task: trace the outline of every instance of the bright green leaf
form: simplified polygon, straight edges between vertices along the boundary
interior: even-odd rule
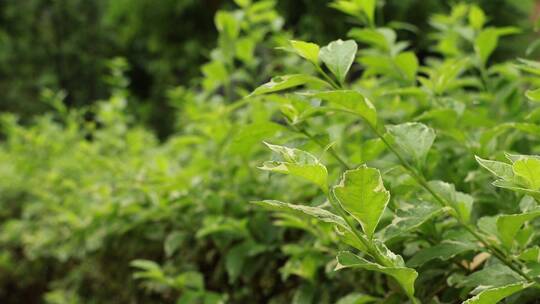
[[[496,48],[498,44],[498,40],[500,36],[512,34],[519,32],[519,30],[515,28],[507,27],[509,28],[494,28],[490,27],[483,30],[479,33],[475,40],[474,47],[475,45],[475,50],[481,62],[481,64],[485,66],[490,56]]]
[[[512,165],[513,171],[517,178],[523,181],[523,184],[528,188],[532,190],[540,190],[540,160],[535,158],[528,158],[526,159],[521,159],[517,161]]]
[[[540,262],[540,247],[538,246],[533,246],[535,247],[531,247],[524,250],[519,254],[519,258],[524,261],[531,262]]]
[[[320,79],[313,76],[302,74],[294,74],[290,75],[282,76],[275,77],[269,82],[260,86],[252,92],[252,96],[260,95],[284,90],[299,86],[306,85],[318,87],[329,87],[330,85],[324,81]]]
[[[396,56],[394,60],[396,65],[399,70],[401,75],[403,75],[406,80],[414,81],[416,77],[417,69],[418,71],[419,64],[418,60],[416,56],[413,52],[403,52]]]
[[[288,212],[295,214],[300,214],[309,216],[314,218],[320,221],[337,225],[344,229],[349,229],[349,228],[343,218],[327,210],[317,207],[308,206],[302,205],[291,204],[273,200],[267,200],[263,201],[257,201],[252,203],[259,205],[269,210],[275,211]]]
[[[245,37],[240,39],[235,43],[236,53],[236,57],[241,60],[247,63],[249,63],[253,62],[254,58],[254,53],[256,45],[256,41],[250,37]]]
[[[249,6],[250,4],[251,6],[251,0],[234,0],[237,5],[243,8],[245,8]]]
[[[340,240],[354,248],[358,249],[362,252],[369,252],[368,248],[367,248],[365,244],[369,241],[362,235],[359,236],[363,239],[361,241],[358,236],[347,227],[348,228],[338,227],[340,226],[335,226],[336,233],[340,236]]]
[[[312,182],[321,188],[325,193],[327,190],[327,181],[328,173],[326,167],[322,164],[319,161],[316,157],[309,153],[298,149],[275,145],[265,143],[269,148],[281,156],[284,161],[268,161],[264,163],[262,167],[258,167],[263,170],[287,174],[300,177]]]
[[[435,134],[434,130],[421,123],[411,122],[413,123],[406,123],[398,125],[388,126],[387,129],[393,140],[400,150],[404,152],[409,158],[411,158],[417,162],[423,162],[435,139]]]
[[[357,50],[357,46],[356,42],[352,40],[348,40],[344,41],[340,39],[341,40],[334,41],[329,44],[321,49],[319,53],[319,57],[325,64],[328,68],[336,77],[340,83],[343,83],[350,68],[355,58]]]
[[[405,267],[405,263],[401,255],[396,254],[389,249],[388,248],[382,241],[375,239],[372,242],[378,254],[379,258],[381,258],[382,259],[378,262],[386,266],[399,267]]]
[[[368,24],[374,24],[375,19],[375,15],[376,1],[378,0],[336,0],[330,4],[330,6],[352,16],[359,18],[365,16]]]
[[[498,43],[498,39],[499,37],[496,30],[493,28],[488,28],[480,32],[475,41],[475,50],[479,57],[481,61],[482,65],[485,65],[489,57],[495,49]]]
[[[497,222],[498,235],[502,243],[508,248],[512,248],[513,243],[516,236],[519,230],[524,223],[533,219],[540,216],[540,210],[536,210],[530,212],[518,214],[506,215],[502,215],[498,217]]]
[[[486,21],[486,17],[483,10],[479,7],[476,5],[472,5],[470,8],[468,17],[469,21],[469,22],[473,28],[477,30],[481,30]]]
[[[492,183],[494,186],[507,189],[521,193],[523,193],[531,196],[538,200],[540,200],[540,191],[538,190],[532,190],[521,186],[517,184],[512,181],[503,180],[501,179],[502,180],[497,180]]]
[[[336,303],[337,304],[362,304],[375,303],[381,300],[365,294],[359,293],[351,293],[339,299]]]
[[[383,273],[393,277],[402,287],[410,298],[414,298],[414,283],[418,275],[414,269],[405,267],[386,267],[369,261],[350,252],[345,251],[339,253],[337,257],[338,264],[335,269],[338,270],[345,268],[359,268]]]
[[[529,90],[526,91],[525,94],[527,98],[533,101],[538,102],[540,101],[540,87],[539,89]]]
[[[291,40],[290,43],[296,53],[300,56],[306,59],[315,64],[318,64],[320,47],[317,44],[308,42],[293,40]]]
[[[489,171],[493,174],[498,177],[506,180],[510,180],[513,179],[514,175],[511,165],[501,162],[483,159],[477,156],[475,156],[477,162],[483,167]]]
[[[230,39],[234,39],[238,37],[240,30],[240,24],[233,14],[229,12],[225,11],[218,11],[215,16],[215,25],[219,32],[224,34]]]
[[[505,152],[505,157],[513,163],[514,163],[520,160],[530,159],[531,158],[540,160],[540,156],[534,155],[533,155],[513,154]]]
[[[465,304],[494,304],[515,293],[530,287],[533,283],[518,283],[514,284],[508,285],[502,287],[487,289],[481,292],[477,295],[462,303]]]
[[[362,8],[363,11],[367,17],[370,23],[370,24],[374,24],[375,20],[375,14],[376,4],[377,0],[356,0],[357,4],[358,2]]]
[[[380,173],[377,169],[369,168],[365,165],[356,169],[346,171],[343,175],[339,185],[333,187],[333,193],[343,208],[357,220],[362,226],[364,232],[370,238],[372,237],[384,210],[390,198],[390,193],[384,187]]]
[[[346,111],[359,116],[366,120],[367,123],[374,127],[377,125],[377,113],[375,108],[372,103],[361,94],[356,91],[350,90],[337,90],[333,91],[327,91],[314,93],[308,95],[319,98],[328,103],[328,107]]]

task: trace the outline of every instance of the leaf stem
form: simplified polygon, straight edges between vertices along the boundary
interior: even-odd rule
[[[325,80],[329,82],[334,89],[339,89],[342,87],[334,81],[318,64],[314,64],[315,67],[318,73],[322,75],[325,79]]]
[[[390,266],[382,257],[376,248],[374,248],[373,243],[367,239],[359,232],[357,228],[348,216],[344,209],[341,206],[335,197],[332,191],[328,190],[326,193],[330,203],[332,206],[345,221],[357,239],[365,246],[368,251],[367,253],[375,259],[379,263],[387,267]]]

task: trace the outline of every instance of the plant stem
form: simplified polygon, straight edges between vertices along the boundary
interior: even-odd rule
[[[315,67],[318,73],[322,75],[325,79],[325,80],[329,82],[334,89],[339,89],[342,87],[336,83],[318,64],[314,64]]]
[[[326,193],[330,203],[332,206],[345,221],[352,232],[359,241],[365,246],[368,251],[368,254],[374,258],[377,262],[386,266],[389,266],[380,255],[378,251],[373,247],[372,243],[363,236],[358,230],[354,224],[350,219],[345,211],[341,206],[330,190],[329,189]]]

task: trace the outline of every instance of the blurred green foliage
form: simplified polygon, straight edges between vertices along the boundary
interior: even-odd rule
[[[67,91],[66,103],[71,106],[87,105],[107,96],[107,85],[102,76],[107,72],[107,59],[118,56],[125,57],[131,67],[128,76],[134,107],[138,118],[156,130],[161,139],[173,131],[174,117],[166,98],[168,90],[178,85],[191,85],[200,71],[199,66],[209,58],[211,49],[215,46],[217,33],[212,21],[217,10],[235,7],[231,0],[163,0],[158,2],[150,0],[97,0],[93,1],[77,0],[36,0],[14,1],[0,1],[0,90],[3,94],[0,104],[0,110],[20,114],[25,120],[35,114],[45,110],[44,105],[36,102],[43,88]],[[327,0],[303,0],[299,1],[277,1],[277,11],[284,18],[285,28],[299,33],[300,37],[322,42],[328,42],[347,33],[349,25],[343,15],[329,7]],[[378,15],[392,21],[407,22],[415,26],[417,31],[426,31],[430,14],[447,11],[454,1],[424,0],[410,0],[390,1],[379,1]],[[485,9],[493,25],[514,24],[527,24],[533,0],[512,1],[504,0],[483,0],[478,2]],[[414,49],[422,56],[427,54],[429,43],[427,35],[418,35],[405,32],[403,38],[412,41]],[[507,45],[501,52],[520,52],[526,47],[523,38],[519,43]]]

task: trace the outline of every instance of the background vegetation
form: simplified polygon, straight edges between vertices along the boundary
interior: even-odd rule
[[[473,156],[502,160],[505,152],[539,155],[540,113],[533,100],[540,98],[524,93],[539,86],[538,63],[515,58],[537,58],[535,23],[537,8],[534,0],[483,0],[479,1],[397,0],[378,1],[371,26],[363,14],[351,14],[338,3],[360,3],[364,1],[180,0],[28,0],[0,2],[0,249],[0,303],[8,303],[363,303],[402,303],[409,300],[394,280],[366,271],[334,271],[336,252],[350,247],[330,225],[286,212],[274,213],[248,202],[271,198],[330,209],[324,194],[304,181],[267,174],[257,168],[272,157],[262,141],[276,142],[311,152],[327,166],[331,181],[339,179],[345,162],[356,167],[365,163],[380,170],[393,198],[380,226],[388,225],[404,204],[430,200],[399,167],[394,156],[353,117],[320,115],[307,109],[303,97],[282,95],[246,96],[274,76],[289,74],[317,74],[316,66],[294,54],[289,40],[313,41],[322,47],[335,40],[349,37],[360,43],[358,58],[343,85],[370,97],[379,111],[380,119],[392,124],[412,121],[427,123],[439,136],[421,171],[430,180],[443,180],[475,198],[472,223],[495,214],[531,211],[535,196],[493,188],[489,172],[481,169]],[[520,276],[497,262],[478,262],[486,248],[453,252],[420,262],[417,254],[446,240],[472,244],[447,216],[430,216],[419,231],[392,240],[386,245],[412,263],[419,273],[416,296],[423,303],[458,303],[478,286],[504,286]],[[496,48],[483,56],[474,40],[487,27],[512,29],[495,41]],[[386,46],[350,31],[384,27],[392,32]],[[385,64],[401,53],[411,53],[417,61],[404,67]],[[523,304],[539,297],[537,289],[529,289],[507,300]],[[508,251],[508,257],[530,250],[538,239],[535,235]],[[471,21],[470,12],[478,7],[482,15]],[[483,220],[486,231],[493,227],[493,220]],[[479,263],[474,267],[462,262]]]

